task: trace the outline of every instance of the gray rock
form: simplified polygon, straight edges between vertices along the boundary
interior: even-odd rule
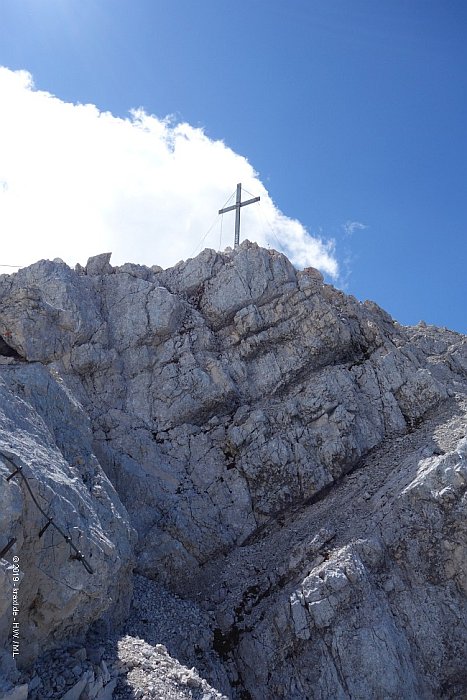
[[[104,253],[89,258],[85,268],[85,274],[93,276],[102,275],[111,273],[113,269],[110,264],[111,253]]]
[[[230,683],[232,697],[323,698],[452,698],[465,690],[465,603],[466,583],[465,466],[467,343],[462,335],[423,324],[404,329],[373,302],[361,303],[326,284],[317,270],[295,271],[285,257],[245,241],[237,250],[209,251],[167,270],[128,264],[112,269],[108,253],[73,271],[60,261],[43,261],[0,279],[0,471],[5,479],[20,462],[46,505],[92,561],[95,574],[90,577],[79,561],[69,561],[69,547],[52,539],[49,527],[39,548],[31,535],[45,526],[16,477],[0,490],[0,548],[17,538],[10,555],[20,556],[21,595],[28,613],[23,630],[29,641],[22,663],[27,667],[42,648],[76,638],[108,610],[106,624],[123,616],[131,597],[130,571],[134,553],[138,571],[193,601],[216,620],[200,617],[203,633],[187,630],[187,645],[198,646],[205,674],[223,689]],[[131,641],[119,655],[135,663],[125,674],[136,687],[140,676],[149,677],[141,694],[150,694],[155,663],[171,665],[165,654]],[[0,563],[0,634],[8,641],[11,569]],[[197,676],[180,670],[174,697],[203,692]],[[86,692],[99,696],[113,680],[101,670]],[[177,649],[189,665],[196,665],[179,639]],[[170,641],[166,623],[156,628]],[[207,640],[225,666],[209,654]]]
[[[6,554],[11,563],[0,561],[0,638],[7,641],[12,629],[11,608],[13,586],[19,586],[20,614],[32,610],[31,616],[20,617],[20,653],[16,660],[23,666],[28,665],[44,645],[51,641],[84,632],[92,621],[102,615],[120,596],[119,588],[130,586],[129,574],[132,561],[132,533],[127,514],[93,452],[91,429],[86,415],[79,404],[52,372],[40,364],[19,363],[3,372],[0,381],[0,474],[3,484],[0,493],[2,528],[0,539],[1,547],[16,537],[16,545]],[[83,554],[93,571],[92,576],[79,561],[69,558],[73,552],[60,533],[51,526],[44,530],[47,520],[35,504],[21,477],[17,474],[9,482],[5,481],[19,465],[22,469],[36,501]],[[20,583],[15,583],[15,571],[12,557],[19,559],[17,577]],[[115,606],[115,617],[120,614]]]
[[[87,671],[78,682],[63,695],[62,700],[80,700],[81,695],[84,691],[87,685],[94,680],[94,677],[92,671]]]
[[[3,691],[1,696],[3,700],[27,700],[28,696],[28,684],[22,684],[8,690]]]

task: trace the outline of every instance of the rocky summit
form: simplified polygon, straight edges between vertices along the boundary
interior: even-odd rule
[[[109,253],[97,256],[73,270],[60,260],[40,262],[0,279],[0,696],[9,699],[105,700],[109,698],[229,700],[456,700],[467,697],[467,524],[467,338],[423,323],[402,327],[372,301],[362,303],[327,284],[316,269],[295,270],[285,256],[246,241],[237,250],[207,251],[170,269],[127,264],[112,268]]]

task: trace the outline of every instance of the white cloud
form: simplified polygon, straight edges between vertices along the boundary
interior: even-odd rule
[[[369,227],[361,222],[349,220],[342,224],[342,228],[343,228],[346,236],[352,236],[356,231],[360,230],[364,230]]]
[[[26,265],[39,259],[60,257],[72,265],[100,252],[112,251],[114,265],[128,261],[169,266],[198,252],[204,247],[223,248],[232,244],[234,213],[224,215],[221,242],[221,217],[214,218],[239,181],[250,192],[261,197],[261,204],[242,208],[242,237],[284,251],[298,267],[311,265],[336,278],[339,271],[332,244],[309,235],[301,223],[287,217],[278,210],[248,160],[235,153],[222,142],[210,140],[201,129],[148,115],[142,110],[134,110],[128,119],[118,118],[93,106],[66,103],[46,92],[35,90],[30,73],[0,68],[0,229],[2,233],[0,264]],[[203,237],[214,220],[215,224],[202,243]]]

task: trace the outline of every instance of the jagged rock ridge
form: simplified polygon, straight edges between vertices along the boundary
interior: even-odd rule
[[[326,284],[315,269],[297,272],[284,256],[246,242],[236,251],[206,252],[167,271],[129,264],[113,269],[106,254],[73,271],[60,261],[42,262],[0,280],[0,327],[3,381],[11,396],[47,426],[34,447],[24,446],[12,427],[7,442],[31,469],[47,470],[33,457],[41,448],[47,461],[60,450],[61,469],[77,469],[83,484],[90,462],[97,483],[87,489],[98,501],[103,487],[116,511],[101,517],[102,540],[110,540],[120,556],[122,575],[103,575],[103,590],[116,585],[115,601],[126,581],[133,543],[130,522],[139,535],[135,551],[137,570],[209,610],[215,617],[211,642],[229,677],[231,698],[445,697],[463,687],[465,616],[465,463],[463,403],[467,367],[465,338],[443,329],[401,327],[372,302],[361,303]],[[66,633],[51,614],[33,633],[50,645],[54,639],[79,633],[80,626],[67,622]],[[24,520],[25,505],[16,485],[16,514],[4,539]],[[75,594],[76,610],[86,609],[81,628],[101,613]],[[64,395],[73,407],[60,408],[55,397]],[[28,567],[38,564],[27,554]]]

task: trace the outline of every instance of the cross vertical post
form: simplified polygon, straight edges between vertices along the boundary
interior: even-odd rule
[[[240,239],[240,213],[241,207],[260,201],[260,196],[242,202],[241,197],[242,185],[239,183],[236,190],[236,201],[235,205],[230,206],[223,209],[219,210],[218,214],[223,214],[227,212],[235,210],[236,214],[235,221],[235,231],[234,246],[236,249],[239,245]]]
[[[241,182],[237,186],[236,192],[235,227],[234,246],[235,248],[239,246],[240,234],[240,221],[241,199]]]

